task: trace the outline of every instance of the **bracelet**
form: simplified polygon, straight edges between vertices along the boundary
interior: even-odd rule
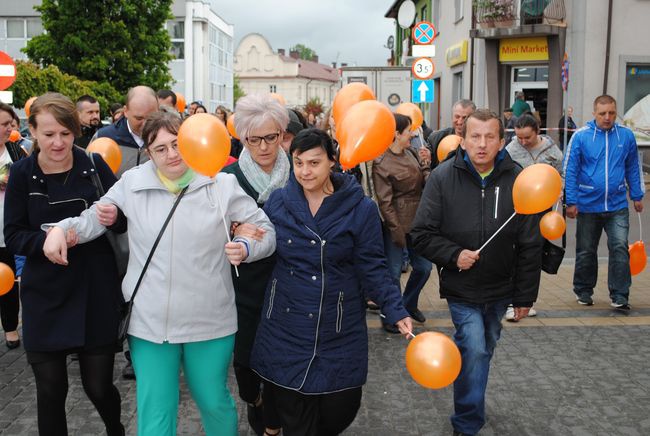
[[[231,241],[233,242],[237,242],[241,243],[245,246],[246,250],[246,258],[249,256],[250,252],[250,248],[249,243],[245,238],[241,237],[236,237]]]

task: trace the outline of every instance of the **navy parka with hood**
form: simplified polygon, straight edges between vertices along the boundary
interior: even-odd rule
[[[379,214],[376,205],[366,197],[354,177],[347,174],[332,174],[335,191],[331,196],[326,197],[316,215],[312,216],[301,186],[292,175],[286,187],[272,193],[264,208],[276,229],[277,244],[276,248],[277,262],[266,292],[264,305],[251,360],[251,367],[264,378],[280,386],[308,394],[323,394],[361,386],[366,382],[368,350],[365,303],[362,287],[367,290],[368,297],[380,305],[390,324],[409,316],[403,307],[399,289],[392,284],[384,255]]]

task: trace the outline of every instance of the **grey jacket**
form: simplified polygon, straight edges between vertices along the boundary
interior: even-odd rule
[[[553,166],[562,176],[562,166],[563,156],[562,152],[549,136],[543,135],[539,135],[544,141],[540,147],[533,150],[529,150],[520,144],[516,136],[511,141],[506,148],[512,159],[514,161],[524,168],[537,163],[544,163]]]
[[[228,240],[226,232],[232,222],[248,222],[265,229],[266,233],[262,241],[249,241],[250,253],[245,262],[252,262],[271,255],[275,249],[275,230],[265,214],[250,196],[246,195],[233,175],[220,173],[214,178],[197,175],[181,200],[162,238],[147,270],[135,300],[128,334],[153,342],[187,343],[213,339],[233,334],[237,331],[237,322],[234,290],[231,275],[231,267],[224,253],[224,247]],[[128,269],[122,285],[124,298],[128,301],[150,250],[177,196],[168,191],[157,177],[153,163],[149,161],[124,173],[122,177],[100,201],[117,205],[127,217],[130,253]],[[57,224],[65,229],[74,228],[81,244],[101,235],[106,229],[99,224],[94,205],[78,217],[66,219]],[[225,211],[225,224],[221,217]]]

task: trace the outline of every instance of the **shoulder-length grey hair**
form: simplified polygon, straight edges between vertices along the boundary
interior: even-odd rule
[[[237,102],[235,110],[235,126],[237,134],[243,143],[247,144],[246,139],[254,128],[255,129],[268,120],[272,120],[281,133],[285,131],[289,122],[289,117],[286,109],[276,100],[269,95],[263,94],[252,94],[240,98]]]

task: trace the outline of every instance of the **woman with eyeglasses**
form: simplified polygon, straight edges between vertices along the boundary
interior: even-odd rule
[[[196,174],[186,165],[178,151],[177,134],[182,121],[177,115],[156,111],[147,118],[143,130],[144,147],[151,160],[126,172],[101,200],[78,218],[64,220],[51,229],[43,249],[46,255],[55,263],[65,264],[63,230],[73,229],[81,242],[97,237],[123,212],[129,228],[129,265],[123,283],[123,295],[130,301],[133,290],[156,238],[175,201],[184,192],[152,258],[134,301],[128,337],[137,383],[138,435],[175,435],[179,396],[179,372],[182,367],[186,382],[199,410],[206,435],[237,435],[237,415],[235,405],[227,386],[227,376],[237,329],[235,297],[230,271],[231,263],[253,262],[271,254],[275,247],[274,229],[265,214],[239,186],[235,177],[223,173],[211,178]],[[228,233],[232,222],[241,222],[263,228],[265,234],[256,240],[240,236],[228,243]]]
[[[241,187],[261,208],[272,192],[285,186],[289,178],[290,164],[287,155],[281,148],[283,136],[289,122],[287,110],[279,103],[268,95],[258,95],[252,94],[238,99],[236,110],[236,130],[244,146],[237,162],[227,167],[223,171],[235,175]],[[280,432],[279,419],[275,411],[270,391],[262,389],[262,380],[250,367],[250,354],[259,322],[266,286],[270,278],[275,262],[273,257],[240,266],[239,277],[232,276],[235,286],[239,329],[236,336],[234,360],[233,364],[240,396],[248,405],[247,410],[249,423],[258,435],[274,436]]]

